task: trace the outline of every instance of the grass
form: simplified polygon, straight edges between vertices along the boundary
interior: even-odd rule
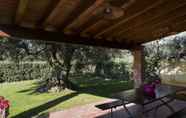
[[[88,78],[86,80],[85,77],[78,77],[72,80],[72,81],[77,84],[82,88],[78,91],[65,90],[65,91],[58,93],[45,93],[41,94],[35,93],[33,92],[36,85],[35,82],[37,81],[25,81],[21,82],[9,83],[0,84],[0,95],[4,96],[5,97],[11,102],[10,113],[10,117],[13,118],[26,118],[28,117],[37,115],[48,112],[62,110],[67,109],[72,107],[86,104],[99,101],[104,99],[114,92],[128,89],[132,87],[132,82],[129,82],[121,80],[105,80],[101,78],[86,77]]]

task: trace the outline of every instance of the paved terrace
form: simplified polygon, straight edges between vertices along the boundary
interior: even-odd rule
[[[107,100],[95,103],[82,106],[76,107],[62,111],[58,111],[56,112],[50,113],[49,118],[110,118],[110,110],[104,111],[98,109],[94,107],[95,105],[106,102],[111,101],[111,99],[107,99]],[[170,111],[167,107],[163,106],[162,107],[158,109],[157,114],[157,118],[165,118],[172,113]],[[122,107],[118,107],[115,111],[114,109],[113,116],[115,118],[128,118],[128,116]],[[186,107],[186,102],[178,100],[176,100],[172,102],[169,104],[173,107],[175,111],[177,111],[185,107]],[[137,116],[138,112],[137,108],[139,108],[134,104],[129,104],[128,107],[131,112],[134,113],[136,118],[138,118]],[[147,114],[146,114],[145,118],[154,118],[154,111],[152,111]],[[149,108],[160,103],[157,102],[155,103],[154,103],[145,107],[145,108]]]

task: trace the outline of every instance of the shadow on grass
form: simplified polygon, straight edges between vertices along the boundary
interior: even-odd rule
[[[38,115],[39,113],[57,105],[64,101],[76,96],[78,94],[90,94],[103,97],[109,98],[111,94],[117,92],[126,90],[132,88],[133,83],[134,82],[120,79],[113,79],[115,80],[109,79],[111,80],[106,79],[96,76],[91,76],[87,75],[85,76],[73,77],[74,81],[72,80],[71,80],[74,84],[79,85],[78,89],[75,91],[79,91],[78,92],[70,94],[66,96],[63,96],[49,102],[39,106],[23,112],[13,117],[14,118],[27,118],[29,117]],[[30,95],[35,94],[39,94],[39,93],[35,91],[37,87],[35,86],[31,87],[31,88],[20,91],[17,92],[19,93],[23,93],[25,92],[29,94]],[[36,84],[35,82],[34,84]]]
[[[98,76],[92,75],[85,75],[83,76],[75,77],[71,80],[74,84],[79,85],[79,87],[78,91],[82,93],[92,94],[93,95],[109,98],[111,97],[111,94],[122,91],[130,89],[134,88],[133,87],[133,81],[129,80],[121,79],[110,79]]]
[[[78,93],[76,92],[74,93],[72,93],[68,95],[64,96],[58,98],[53,100],[41,105],[28,110],[21,113],[17,115],[12,117],[13,118],[29,118],[33,116],[35,116],[41,112],[46,110],[59,104],[62,102],[63,102],[78,95]]]
[[[42,82],[41,80],[38,81],[33,83],[32,87],[27,88],[29,89],[20,90],[22,91],[17,91],[17,93],[27,93],[29,95],[36,95],[44,93],[46,93],[46,91],[40,92],[39,93],[39,88],[41,88]]]
[[[90,94],[103,97],[110,98],[111,96],[111,94],[122,91],[130,89],[133,87],[133,82],[131,81],[121,81],[115,82],[117,81],[113,81],[109,82],[103,82],[96,85],[81,87],[79,88],[79,92],[84,93]]]
[[[127,90],[133,88],[133,81],[121,79],[106,79],[103,77],[97,76],[90,74],[83,74],[85,75],[73,76],[69,77],[71,78],[70,80],[73,84],[77,86],[76,89],[72,89],[75,91],[78,91],[80,93],[90,94],[102,97],[111,97],[109,96],[113,93],[122,91]],[[19,93],[27,93],[29,95],[34,95],[41,94],[44,92],[39,92],[38,89],[40,86],[41,81],[40,83],[40,80],[39,83],[38,82],[34,82],[32,87],[29,88],[24,90],[18,91],[16,92]]]

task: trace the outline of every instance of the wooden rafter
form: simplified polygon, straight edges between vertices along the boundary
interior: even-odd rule
[[[60,26],[63,25],[65,21],[78,6],[80,4],[80,0],[60,0],[60,1],[56,7],[45,21],[44,24],[44,26],[52,26],[58,28],[62,27]]]
[[[134,42],[138,43],[144,43],[148,41],[153,41],[153,40],[162,38],[166,36],[172,35],[173,32],[174,34],[177,33],[182,32],[186,30],[186,22],[185,18],[186,16],[185,16],[181,17],[182,18],[172,20],[172,22],[176,22],[177,20],[177,23],[174,23],[176,24],[172,23],[168,22],[168,23],[158,26],[154,27],[156,29],[149,29],[148,33],[149,32],[151,33],[145,34],[144,33],[140,31],[137,33],[138,32],[134,32],[133,34],[127,35],[126,34],[125,38],[128,37],[128,38],[132,37],[133,39],[130,39],[130,42],[136,41]],[[133,36],[133,35],[137,35],[139,36],[139,34],[138,34],[139,33],[140,33],[140,37],[134,37]],[[175,25],[171,25],[173,24],[174,24]],[[145,41],[144,39],[145,36]],[[179,21],[180,20],[182,21]]]
[[[44,23],[42,22],[45,22],[46,18],[47,19],[54,9],[54,7],[55,9],[58,4],[59,4],[60,0],[50,0],[50,3],[47,8],[45,12],[37,23],[36,25],[40,25]]]
[[[30,0],[28,3],[28,8],[27,6],[26,13],[24,15],[21,25],[21,26],[35,28],[39,28],[38,26],[42,27],[41,22],[40,22],[43,18],[44,17],[47,15],[49,15],[49,14],[53,9],[55,7],[59,0]]]
[[[186,19],[183,19],[182,22],[179,22],[172,26],[172,29],[167,32],[164,32],[164,34],[160,36],[158,36],[155,38],[156,37],[149,39],[151,40],[147,40],[147,39],[142,41],[141,43],[144,43],[148,41],[154,41],[152,40],[156,39],[168,36],[176,34],[180,32],[182,32],[186,31]]]
[[[26,10],[29,0],[19,0],[17,11],[15,21],[16,24],[20,24],[21,21],[26,11]]]
[[[137,1],[135,0],[120,0],[114,1],[116,0],[110,0],[110,2],[105,3],[104,8],[103,6],[104,11],[105,9],[109,9],[112,11],[109,13],[105,13],[102,11],[99,16],[101,17],[97,17],[97,18],[96,20],[94,15],[94,22],[88,22],[81,32],[81,35],[93,36],[97,33],[103,29],[103,27],[108,26],[108,24],[111,24],[111,26],[113,22],[111,21],[115,21],[122,17],[125,13],[123,12],[134,3]]]
[[[186,2],[183,2],[182,0],[179,0],[175,1],[170,1],[166,2],[162,5],[157,7],[158,8],[155,8],[139,17],[136,18],[123,25],[122,24],[123,30],[121,28],[120,31],[114,33],[108,36],[109,37],[120,37],[128,31],[132,29],[135,29],[139,27],[144,27],[144,25],[149,23],[159,18],[161,19],[164,18],[169,18],[171,14],[176,12],[177,15],[178,8],[183,7],[186,5]],[[182,4],[179,3],[182,2]],[[167,16],[169,17],[165,17],[166,16]]]
[[[18,0],[10,0],[12,1],[8,0],[10,1],[4,0],[0,0],[0,23],[5,24],[10,24],[14,23],[15,13],[16,15],[16,10],[15,9],[17,8]]]
[[[82,31],[81,35],[86,35],[88,33],[89,34],[93,32],[96,32],[99,28],[100,26],[100,28],[106,24],[108,24],[109,21],[107,20],[100,20],[98,21],[84,30]],[[97,38],[97,37],[96,36],[96,38]]]
[[[78,28],[84,24],[89,20],[90,20],[91,17],[94,16],[95,13],[94,12],[100,7],[101,7],[106,0],[96,0],[94,4],[92,5],[86,10],[75,20],[64,29],[64,31],[68,31],[67,32],[72,29],[73,29],[73,30]]]
[[[95,0],[88,0],[84,1],[78,0],[71,0],[72,4],[70,5],[74,5],[73,6],[69,7],[71,6],[66,6],[66,8],[64,2],[69,3],[66,5],[69,5],[70,1],[68,0],[61,0],[61,6],[59,5],[55,8],[51,14],[47,19],[46,21],[45,19],[44,25],[48,28],[52,27],[51,28],[56,26],[57,29],[63,30],[67,25],[71,23],[76,19],[77,19],[78,16],[91,5],[92,5]],[[75,8],[73,9],[72,7],[73,7]],[[65,14],[60,14],[63,13]],[[55,18],[58,17],[57,19]]]
[[[125,23],[130,20],[138,16],[139,16],[144,13],[149,11],[151,9],[157,7],[157,6],[162,4],[165,0],[159,0],[153,1],[155,0],[151,1],[149,0],[147,4],[146,2],[144,3],[146,6],[143,5],[143,6],[140,11],[138,8],[136,11],[133,11],[134,8],[132,7],[130,10],[132,9],[133,13],[131,14],[127,14],[127,10],[125,16],[123,17],[121,21],[116,22],[116,24],[112,25],[108,28],[107,28],[95,35],[95,37],[99,37],[105,34],[109,34],[120,26],[124,23]],[[142,1],[137,1],[140,2]],[[140,4],[142,3],[137,3]]]
[[[88,25],[89,26],[85,28],[81,33],[82,35],[86,35],[89,34],[93,35],[99,32],[100,30],[101,32],[101,29],[111,23],[112,24],[113,22],[111,21],[115,21],[117,20],[125,14],[126,13],[124,13],[126,9],[127,9],[133,4],[137,1],[135,0],[129,0],[125,1],[121,0],[115,1],[113,0],[112,3],[116,3],[117,5],[115,6],[110,3],[109,5],[111,5],[106,7],[108,8],[109,6],[111,10],[112,8],[112,13],[110,13],[110,15],[105,18],[103,17],[96,20],[98,22],[94,22],[94,24]],[[123,15],[120,15],[121,14]]]
[[[151,41],[166,35],[172,34],[172,32],[178,32],[186,30],[186,1],[180,0],[0,0],[0,28],[12,37],[18,37],[60,42],[75,43],[89,45],[119,48],[131,48],[145,42]],[[7,24],[6,26],[1,24]]]
[[[186,17],[186,13],[182,11],[185,11],[186,10],[186,6],[181,7],[183,8],[178,9],[170,14],[164,16],[158,19],[153,21],[148,24],[144,25],[143,27],[134,29],[129,32],[125,33],[135,38],[138,38],[143,37],[147,35],[148,34],[144,33],[148,31],[150,36],[147,37],[148,39],[151,35],[151,37],[156,38],[158,38],[158,33],[165,32],[171,32],[171,30],[177,30],[176,28],[172,28],[176,23],[180,23],[180,22],[184,21],[185,17]],[[125,37],[128,35],[122,35]],[[179,11],[181,12],[178,12]]]

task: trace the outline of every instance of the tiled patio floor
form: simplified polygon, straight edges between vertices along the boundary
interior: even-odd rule
[[[109,99],[101,102],[90,104],[83,106],[72,108],[67,110],[50,113],[50,117],[48,118],[110,118],[110,110],[104,111],[98,109],[94,107],[96,105],[105,102],[111,101],[111,99]],[[165,118],[172,113],[170,111],[167,107],[163,106],[164,107],[159,108],[157,112],[157,117],[155,118]],[[122,107],[115,109],[114,111],[113,116],[115,118],[128,118],[128,116]],[[186,102],[177,100],[176,100],[169,104],[175,109],[173,110],[177,111],[185,107],[186,107]],[[133,113],[135,117],[135,118],[139,118],[138,114],[137,116],[138,107],[134,104],[129,104],[128,107],[132,114]],[[152,111],[145,115],[145,118],[154,118],[154,112]],[[154,103],[145,107],[145,108],[149,108],[160,103],[157,102],[155,103]]]

